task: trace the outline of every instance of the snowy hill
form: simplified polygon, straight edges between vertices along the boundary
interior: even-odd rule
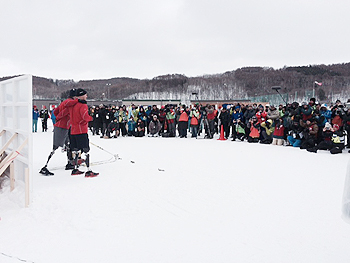
[[[22,208],[20,197],[20,187],[10,194],[7,185],[0,194],[0,262],[11,263],[21,260],[38,263],[99,262],[296,262],[350,262],[350,225],[341,220],[341,202],[347,163],[349,158],[347,153],[334,156],[324,151],[314,154],[295,148],[215,140],[168,138],[122,138],[106,140],[90,136],[90,141],[103,149],[91,145],[91,156],[92,162],[113,160],[113,154],[118,154],[121,159],[116,161],[93,166],[93,170],[101,173],[98,177],[71,176],[69,171],[53,168],[65,166],[65,154],[57,151],[49,165],[56,175],[47,177],[34,173],[33,202],[29,208]],[[34,134],[34,168],[37,172],[44,164],[51,149],[52,132],[42,133]]]

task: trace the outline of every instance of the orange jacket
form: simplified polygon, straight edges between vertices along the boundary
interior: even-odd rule
[[[184,111],[185,112],[181,113],[179,120],[180,121],[178,122],[183,121],[187,122],[188,120],[188,116],[186,112]]]

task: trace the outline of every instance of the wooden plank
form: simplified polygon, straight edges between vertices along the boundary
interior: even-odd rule
[[[12,152],[1,162],[0,171],[0,177],[11,163],[13,158],[14,160],[15,158],[28,142],[28,138],[26,138],[26,140],[16,149],[17,150]]]
[[[0,155],[4,154],[3,153],[14,139],[17,137],[18,133],[14,133],[7,143],[5,143],[5,144],[0,151]]]

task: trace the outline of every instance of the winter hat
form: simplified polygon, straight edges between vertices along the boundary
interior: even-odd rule
[[[337,131],[339,130],[339,125],[338,124],[334,124],[333,127],[334,130]]]
[[[87,91],[83,89],[79,88],[78,90],[77,88],[76,95],[77,97],[82,96],[88,93],[87,92]]]
[[[331,124],[328,122],[325,123],[325,128],[328,129],[326,128],[330,129],[331,128]]]
[[[76,96],[76,94],[77,90],[74,88],[70,90],[69,93],[69,97],[71,97],[71,98],[75,96]]]

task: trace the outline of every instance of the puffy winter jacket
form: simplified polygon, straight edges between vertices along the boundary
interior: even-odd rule
[[[82,100],[78,100],[78,104],[77,102],[73,107],[69,107],[70,120],[71,126],[71,133],[72,135],[83,134],[87,134],[88,132],[88,123],[93,119],[89,114],[88,107],[86,101]]]
[[[74,106],[78,103],[78,99],[75,99],[69,98],[65,100],[53,111],[53,112],[56,117],[56,122],[54,126],[65,129],[69,129],[70,127],[70,111],[69,109]]]

